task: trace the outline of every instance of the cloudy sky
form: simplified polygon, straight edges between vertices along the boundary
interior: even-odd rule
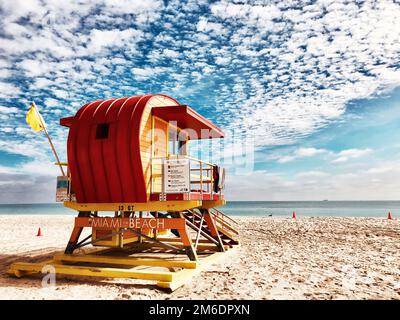
[[[0,9],[0,203],[54,202],[56,168],[53,157],[43,134],[36,134],[25,124],[25,112],[33,99],[39,107],[62,159],[66,159],[65,150],[67,130],[58,125],[59,118],[73,115],[80,106],[94,99],[127,96],[146,93],[165,93],[191,106],[223,128],[231,138],[235,135],[249,139],[251,146],[246,152],[244,169],[240,161],[225,161],[228,171],[226,195],[229,200],[245,200],[400,199],[400,3],[395,1],[171,1],[105,0],[99,1],[1,0]],[[225,143],[225,150],[235,149],[235,145]]]

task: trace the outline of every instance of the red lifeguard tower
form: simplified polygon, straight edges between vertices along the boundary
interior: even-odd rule
[[[59,123],[69,129],[67,148],[68,162],[60,164],[67,167],[67,176],[58,177],[57,200],[63,202],[65,206],[78,212],[70,239],[64,253],[55,256],[54,261],[60,263],[57,273],[69,274],[140,278],[158,281],[159,286],[173,289],[178,286],[172,277],[164,277],[159,273],[128,271],[115,268],[102,269],[94,275],[87,267],[66,265],[66,263],[95,263],[132,266],[145,265],[196,269],[200,254],[206,255],[215,252],[223,252],[238,244],[236,231],[233,226],[234,221],[216,208],[225,204],[223,192],[224,182],[224,169],[215,164],[190,157],[188,151],[191,140],[201,139],[224,138],[222,130],[186,105],[182,105],[174,99],[165,95],[152,94],[146,95],[94,101],[81,107],[74,116],[61,119]],[[133,259],[131,253],[161,251],[167,253],[187,255],[189,261],[164,258],[152,259]],[[107,252],[125,252],[125,257],[104,255],[104,249],[96,254],[75,254],[76,250],[88,245],[107,248]],[[22,267],[15,263],[11,269],[14,274],[36,270]],[[92,232],[83,239],[79,239],[84,228],[90,228]]]

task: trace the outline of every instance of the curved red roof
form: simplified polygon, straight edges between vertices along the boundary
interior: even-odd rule
[[[142,115],[148,101],[153,97],[158,96],[170,99],[171,103],[179,104],[172,98],[162,95],[143,95],[114,99],[94,101],[83,106],[79,109],[75,116],[61,119],[60,124],[70,127],[67,145],[68,163],[74,190],[79,203],[147,202],[146,186],[143,173],[139,141],[139,133]],[[107,139],[96,138],[96,133],[99,129],[99,124],[106,124]]]

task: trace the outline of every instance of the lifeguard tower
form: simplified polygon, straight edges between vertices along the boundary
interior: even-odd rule
[[[58,177],[57,186],[57,200],[63,202],[65,206],[78,212],[72,232],[64,253],[56,254],[52,262],[58,274],[67,274],[155,280],[160,287],[174,289],[183,284],[201,265],[238,244],[238,232],[233,228],[235,221],[216,208],[225,204],[223,191],[224,183],[224,169],[215,164],[191,157],[188,152],[191,140],[223,138],[224,134],[221,129],[186,105],[182,105],[167,95],[153,94],[104,100],[97,100],[82,106],[74,116],[61,119],[59,123],[69,129],[67,148],[68,163],[58,163],[66,168],[67,175]],[[17,276],[41,271],[42,264],[14,263],[9,271]],[[95,251],[82,253],[82,248],[89,245],[99,248]],[[84,228],[89,228],[90,233],[81,239]],[[167,271],[153,271],[154,267],[165,267]]]

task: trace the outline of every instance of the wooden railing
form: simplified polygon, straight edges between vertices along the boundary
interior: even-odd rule
[[[232,225],[232,222],[237,223],[232,219],[227,216],[220,211],[214,208],[213,208],[209,211],[212,216],[213,217],[216,224],[217,229],[232,238],[236,237],[239,233]],[[188,211],[192,216],[193,221],[191,222],[195,223],[195,219],[200,220],[202,216],[200,212],[198,212],[195,210],[188,210]]]
[[[164,160],[176,159],[181,160],[185,160],[189,161],[190,179],[190,187],[188,192],[197,192],[203,194],[215,194],[214,187],[214,180],[213,176],[214,164],[210,163],[206,161],[194,158],[189,156],[179,155],[170,155],[167,157],[157,157],[152,159],[151,168],[151,193],[155,193],[159,192],[161,193],[165,192],[164,179],[162,165],[163,167]],[[217,194],[221,194],[220,190]]]
[[[238,222],[233,219],[222,212],[215,208],[211,208],[211,211],[215,216],[223,221],[225,220],[230,221],[236,224],[238,224]]]

